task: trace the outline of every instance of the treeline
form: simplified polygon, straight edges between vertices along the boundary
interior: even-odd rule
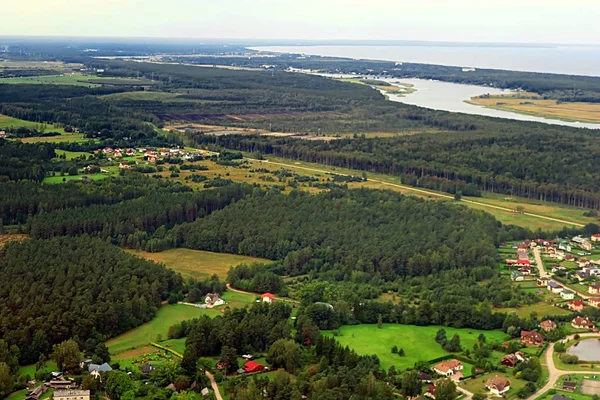
[[[495,265],[496,259],[495,244],[500,230],[498,222],[489,214],[440,202],[434,202],[403,196],[393,192],[368,190],[333,191],[314,195],[294,191],[289,196],[273,192],[255,191],[253,195],[205,218],[180,226],[168,233],[165,241],[189,248],[248,255],[282,261],[280,274],[293,276],[315,271],[345,274],[347,270],[379,274],[388,281],[400,276],[426,275],[448,269]]]
[[[58,238],[50,240],[27,240],[21,243],[9,243],[0,250],[0,315],[0,336],[11,345],[16,345],[20,350],[19,361],[23,364],[38,362],[40,354],[48,354],[52,345],[71,338],[75,331],[81,340],[100,335],[104,337],[116,335],[150,320],[163,300],[167,299],[170,293],[182,291],[182,281],[180,276],[161,265],[132,256],[101,240],[83,237],[79,238]]]
[[[250,184],[233,184],[218,189],[199,192],[173,193],[152,193],[145,196],[111,205],[94,205],[39,214],[30,220],[29,234],[34,238],[44,239],[61,236],[89,235],[111,240],[115,244],[122,246],[155,251],[167,248],[164,237],[168,229],[184,222],[190,222],[207,215],[251,194],[254,189]]]
[[[226,136],[216,137],[188,132],[188,137],[198,144],[217,145],[232,149],[273,155],[298,160],[399,176],[403,178],[403,182],[433,189],[477,195],[479,191],[506,194],[581,207],[600,209],[600,200],[595,183],[600,179],[600,165],[594,161],[600,156],[600,142],[595,135],[582,130],[533,130],[527,133],[523,131],[510,129],[519,125],[507,124],[507,130],[496,133],[465,132],[459,135],[445,133],[399,136],[391,138],[368,138],[363,136],[326,142],[262,137]]]
[[[96,204],[112,204],[133,199],[153,193],[165,193],[192,192],[189,187],[167,180],[152,179],[140,174],[130,174],[124,177],[117,177],[94,181],[71,181],[60,185],[52,184],[41,184],[30,181],[6,182],[0,183],[0,220],[5,225],[26,223],[28,219],[40,213],[76,207],[84,207]]]

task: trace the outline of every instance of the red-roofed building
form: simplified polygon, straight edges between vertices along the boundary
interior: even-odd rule
[[[525,330],[521,331],[521,343],[527,346],[538,346],[544,343],[544,337],[539,332],[533,331],[523,331]]]
[[[530,266],[531,264],[529,260],[527,259],[519,259],[516,264],[518,266]]]
[[[592,298],[588,299],[588,304],[593,307],[600,308],[600,298]]]
[[[271,303],[275,302],[274,295],[268,292],[261,295],[261,297],[262,301],[265,302]]]
[[[256,362],[252,361],[248,361],[244,364],[243,368],[244,372],[249,374],[250,373],[262,372],[265,368],[264,366]]]
[[[593,234],[591,237],[591,241],[594,242],[599,242],[600,240],[600,234]]]
[[[579,312],[580,311],[585,307],[585,303],[581,300],[572,300],[568,302],[568,307],[570,310]]]

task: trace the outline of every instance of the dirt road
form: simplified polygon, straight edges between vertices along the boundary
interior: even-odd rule
[[[223,398],[220,393],[219,388],[215,380],[213,375],[210,372],[206,371],[205,370],[205,374],[209,379],[211,383],[211,386],[214,392],[215,396],[217,400],[223,400]]]
[[[540,253],[539,248],[535,247],[533,250],[534,256],[536,261],[536,265],[539,271],[539,274],[541,278],[545,278],[550,277],[550,274],[545,271],[542,259]]]
[[[437,193],[400,184],[396,184],[369,178],[370,181],[373,182],[410,191],[421,193],[432,196],[453,200],[454,196]],[[300,166],[290,163],[275,162],[266,160],[247,159],[251,161],[259,161],[275,165],[290,167],[326,174],[331,172],[324,170]],[[525,212],[522,214],[528,216],[579,227],[583,227],[585,224],[576,223],[572,221],[564,220],[537,214]],[[510,212],[514,212],[514,210],[506,207],[496,206],[472,200],[462,199],[460,201],[471,204],[477,205],[482,207],[495,209]],[[349,175],[337,172],[335,173],[339,175],[349,176]]]

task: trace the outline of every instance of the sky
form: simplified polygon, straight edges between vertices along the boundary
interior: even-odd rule
[[[467,42],[565,43],[584,44],[600,44],[600,0],[320,0],[0,0],[0,12],[3,17],[0,26],[0,35],[19,35],[94,36],[196,38],[329,40],[333,39],[454,41]]]

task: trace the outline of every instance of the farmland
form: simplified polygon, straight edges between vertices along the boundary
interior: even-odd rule
[[[380,358],[382,367],[386,369],[393,365],[398,369],[404,369],[412,367],[418,361],[428,361],[448,354],[435,340],[436,332],[443,327],[437,326],[418,327],[409,325],[383,324],[382,329],[378,329],[376,325],[364,324],[352,326],[344,326],[339,329],[340,333],[336,338],[342,345],[351,347],[359,354],[375,354]],[[448,337],[459,334],[463,348],[471,348],[477,341],[479,334],[483,333],[489,342],[496,342],[505,339],[506,335],[500,331],[483,331],[471,329],[460,329],[444,327]],[[390,349],[394,345],[405,350],[405,356],[401,357],[396,354],[392,354]],[[332,336],[332,332],[325,333]]]
[[[56,132],[60,134],[66,134],[63,128],[56,127],[50,124],[34,122],[11,117],[3,115],[0,115],[0,130],[4,129],[13,128],[18,128],[22,127],[30,129],[35,129],[41,132]]]
[[[226,278],[228,270],[233,266],[244,263],[249,264],[255,262],[270,262],[268,260],[231,254],[215,253],[206,251],[178,248],[157,253],[153,253],[135,250],[126,250],[139,257],[148,259],[165,264],[168,267],[182,274],[183,277],[192,277],[198,279],[203,279],[215,274],[219,275],[220,280]]]

